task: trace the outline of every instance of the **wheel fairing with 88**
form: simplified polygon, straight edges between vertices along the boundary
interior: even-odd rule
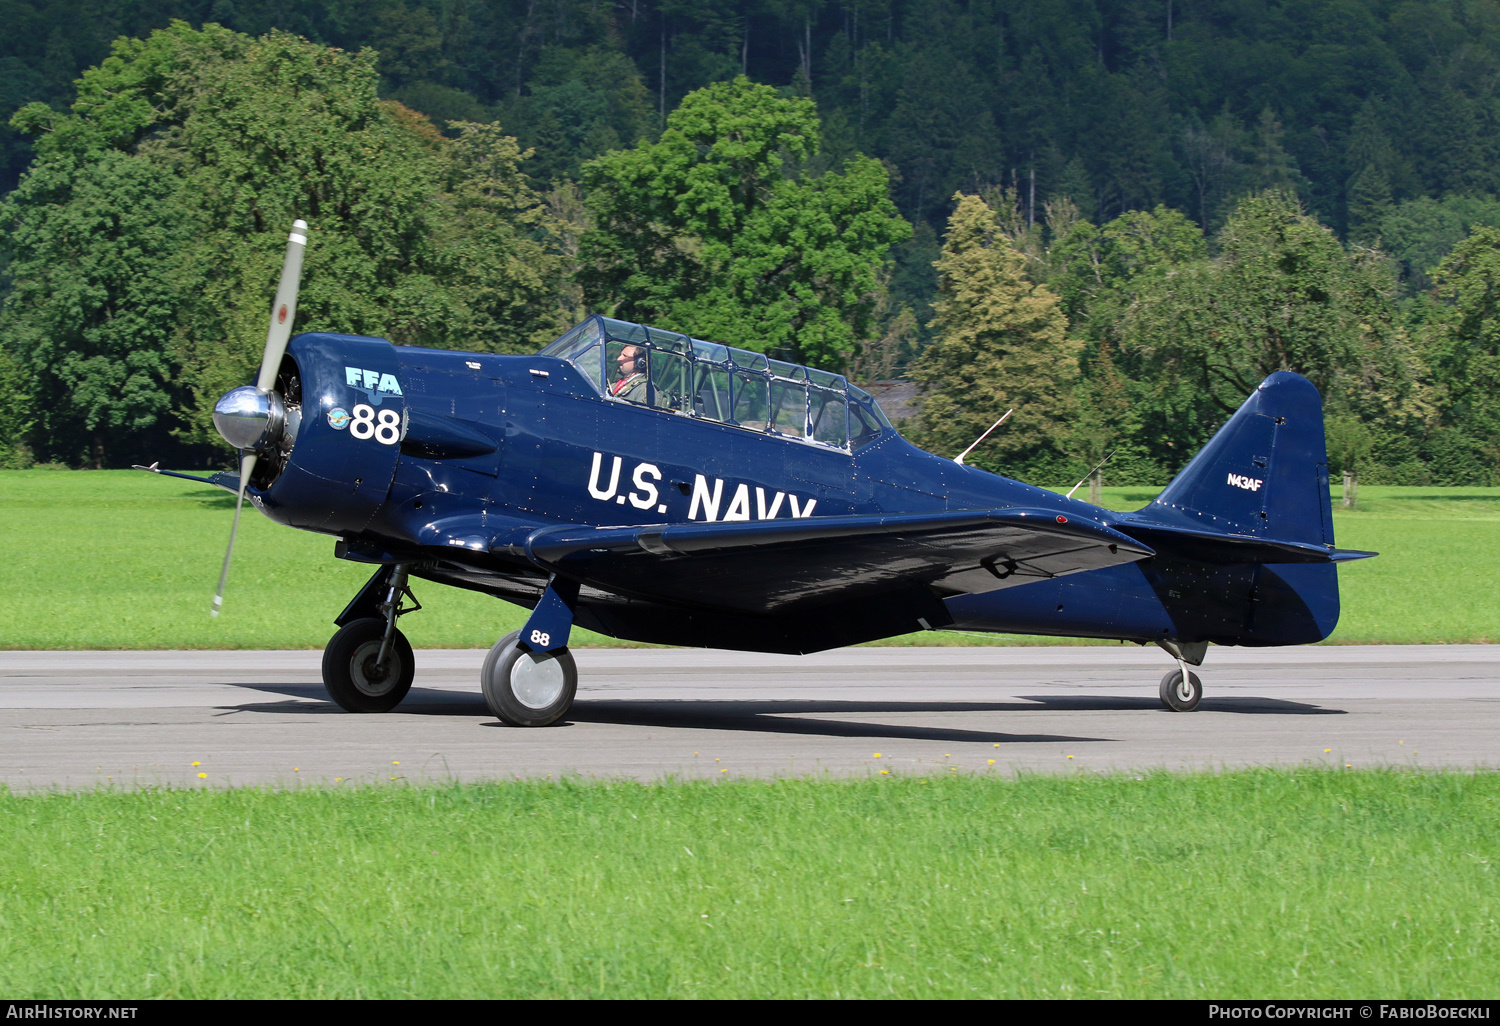
[[[499,640],[486,657],[481,677],[482,690],[490,711],[509,726],[547,726],[562,718],[570,708],[576,693],[577,671],[573,657],[566,648],[537,656],[519,645],[520,632],[512,632]]]

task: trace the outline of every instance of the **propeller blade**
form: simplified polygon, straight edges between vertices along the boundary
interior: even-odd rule
[[[247,453],[242,455],[240,470],[240,483],[230,537],[211,610],[211,616],[216,618],[220,613],[243,504],[249,480],[257,459],[255,453]]]
[[[284,263],[273,305],[269,330],[256,386],[263,392],[269,392],[274,385],[290,336],[295,316],[300,277],[306,243],[307,223],[299,219],[294,222],[289,238]]]
[[[295,316],[302,264],[307,240],[307,223],[299,218],[293,224],[273,305],[267,338],[256,386],[261,395],[269,394],[274,386],[290,337]],[[242,452],[239,487],[232,528],[211,610],[211,616],[217,617],[221,609],[245,496],[257,458],[255,452]]]

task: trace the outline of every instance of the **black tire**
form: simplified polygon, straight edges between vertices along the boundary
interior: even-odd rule
[[[391,710],[407,696],[414,678],[414,656],[410,644],[399,630],[395,631],[384,674],[374,669],[386,628],[386,621],[378,618],[365,618],[352,621],[341,628],[332,638],[325,649],[322,665],[323,680],[330,699],[347,711],[361,713],[385,712]]]
[[[505,636],[493,646],[485,660],[481,677],[482,690],[490,712],[509,726],[539,727],[551,725],[565,716],[573,703],[577,684],[576,662],[566,648],[537,657],[518,644],[520,631]]]
[[[1180,712],[1194,711],[1202,698],[1202,682],[1196,674],[1189,671],[1186,686],[1183,685],[1183,675],[1180,669],[1170,670],[1162,679],[1159,692],[1162,703],[1171,711]]]

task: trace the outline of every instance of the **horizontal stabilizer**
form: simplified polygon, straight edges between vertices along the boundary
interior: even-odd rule
[[[142,470],[165,476],[183,479],[211,485],[222,488],[238,496],[240,479],[239,475],[222,472],[217,472],[208,477],[204,477],[160,469],[155,463],[149,466],[133,465],[132,469]]]
[[[1118,528],[1165,554],[1216,564],[1245,563],[1329,563],[1337,560],[1336,552],[1325,545],[1248,535],[1196,530],[1177,526],[1138,522],[1128,518],[1116,523]]]

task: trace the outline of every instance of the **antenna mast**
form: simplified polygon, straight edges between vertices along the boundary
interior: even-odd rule
[[[1086,481],[1091,477],[1109,461],[1118,450],[1112,450],[1097,464],[1088,471],[1084,476],[1065,496],[1065,498],[1071,498],[1072,494]]]
[[[955,458],[954,462],[959,465],[964,465],[965,457],[987,437],[992,432],[999,426],[1013,413],[1013,409],[1009,409],[1002,416],[959,456]]]

